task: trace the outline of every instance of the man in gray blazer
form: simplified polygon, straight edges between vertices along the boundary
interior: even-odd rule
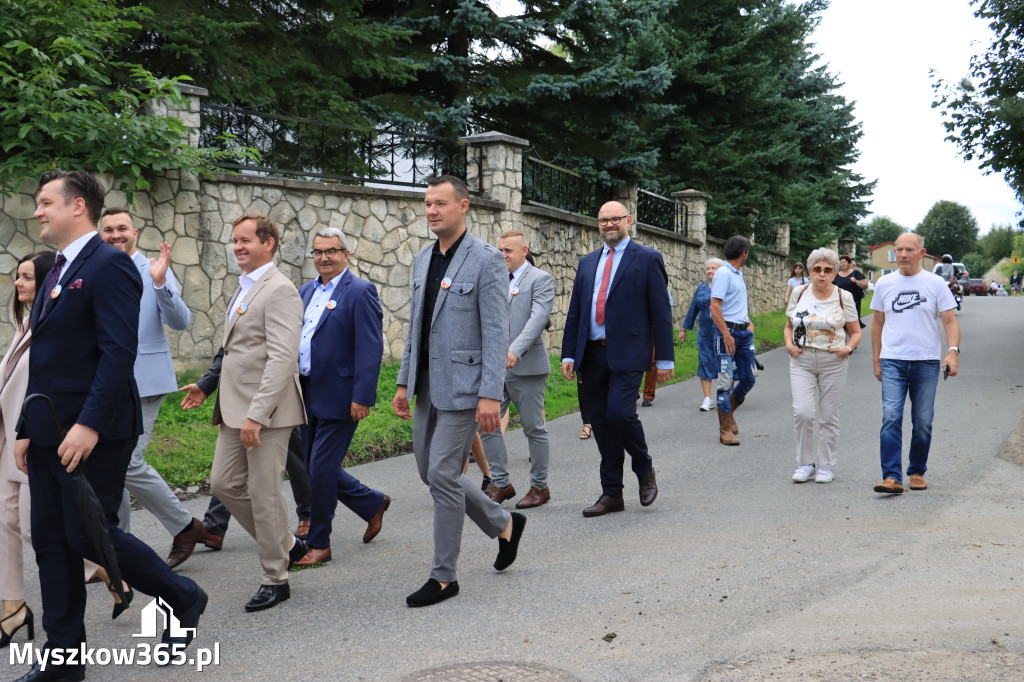
[[[529,447],[531,462],[531,486],[528,492],[516,505],[517,509],[537,507],[549,501],[548,476],[550,448],[544,413],[545,391],[551,365],[543,333],[549,321],[554,297],[554,283],[551,274],[533,266],[527,259],[528,249],[523,233],[513,231],[502,234],[497,245],[505,260],[509,275],[508,290],[508,304],[511,341],[507,356],[505,382],[501,413],[505,414],[511,402],[516,405]],[[500,503],[515,496],[516,492],[509,478],[506,447],[500,430],[482,436],[482,441],[491,471],[492,483],[490,499]]]
[[[160,407],[166,394],[178,390],[175,370],[164,328],[165,324],[173,330],[184,330],[191,324],[191,312],[180,295],[174,275],[170,268],[171,248],[168,243],[162,243],[159,259],[149,259],[136,249],[139,231],[135,228],[131,214],[123,207],[109,207],[103,211],[99,233],[105,242],[122,250],[130,256],[138,268],[143,284],[138,333],[139,342],[134,371],[141,399],[144,432],[139,438],[126,473],[124,496],[118,515],[120,529],[130,533],[130,494],[135,496],[165,527],[174,539],[166,563],[173,569],[190,557],[203,532],[202,523],[187,511],[157,471],[146,462],[145,454]]]
[[[425,196],[426,216],[430,229],[439,239],[419,252],[414,261],[408,338],[401,364],[393,406],[395,414],[405,420],[413,418],[408,399],[415,395],[414,452],[420,477],[429,486],[434,502],[434,556],[430,577],[421,589],[406,598],[410,607],[428,606],[457,595],[459,590],[456,573],[465,513],[491,538],[499,537],[499,552],[493,567],[500,571],[514,563],[526,519],[522,514],[506,512],[461,471],[477,430],[487,434],[498,428],[508,346],[507,279],[499,251],[466,231],[465,219],[469,206],[467,186],[461,179],[445,175],[429,180]]]

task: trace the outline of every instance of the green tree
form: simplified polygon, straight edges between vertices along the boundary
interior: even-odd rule
[[[976,220],[968,208],[955,202],[942,200],[935,203],[920,224],[916,227],[915,232],[924,238],[927,252],[934,255],[950,254],[958,261],[958,256],[975,251],[978,228]]]
[[[144,106],[160,99],[178,105],[184,104],[175,80],[159,79],[138,64],[110,57],[110,50],[127,40],[127,32],[140,26],[111,0],[0,0],[0,82],[2,89],[0,96],[0,191],[8,192],[18,187],[27,178],[35,178],[53,167],[111,172],[125,179],[123,190],[148,188],[147,172],[179,168],[194,172],[208,169],[210,157],[182,141],[186,130],[179,119],[148,113]],[[143,18],[145,11],[132,10],[131,14]]]
[[[966,160],[980,160],[980,167],[989,172],[1001,172],[1019,199],[1024,200],[1024,100],[1020,98],[1021,84],[1024,79],[1024,4],[1017,0],[972,0],[976,17],[989,21],[994,40],[985,51],[972,57],[967,76],[955,85],[939,80],[935,82],[936,100],[932,106],[942,107],[949,139],[957,144]]]
[[[211,100],[217,103],[264,107],[298,117],[327,119],[365,125],[366,119],[356,101],[370,84],[396,87],[415,78],[417,67],[398,55],[412,33],[376,20],[363,11],[365,0],[292,0],[288,2],[184,0],[139,0],[147,19],[132,33],[132,40],[118,46],[117,55],[137,61],[161,77],[187,73],[196,84],[209,90]]]
[[[973,277],[980,277],[992,267],[994,262],[983,253],[973,252],[964,255],[961,260],[968,272]]]
[[[894,242],[901,234],[910,231],[887,216],[875,216],[869,222],[864,225],[865,233],[864,238],[866,243],[873,246],[887,242]]]
[[[1013,247],[1013,238],[1019,233],[1008,226],[993,226],[989,232],[981,237],[978,241],[979,251],[985,254],[993,263],[1011,255]]]

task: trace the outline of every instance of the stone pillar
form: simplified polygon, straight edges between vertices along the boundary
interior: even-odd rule
[[[847,254],[856,261],[856,240],[847,237],[838,239],[839,252],[840,255]]]
[[[186,128],[186,138],[190,146],[198,148],[199,144],[200,122],[200,101],[209,95],[208,89],[179,83],[178,88],[185,102],[185,106],[183,107],[161,100],[148,104],[145,111],[148,115],[163,116],[169,116],[180,119]]]
[[[708,202],[713,196],[704,192],[692,189],[688,189],[683,191],[673,192],[671,196],[677,202],[677,220],[676,231],[680,234],[704,243],[707,237],[707,228],[706,215]]]
[[[637,220],[637,192],[638,188],[636,183],[627,183],[629,184],[620,185],[614,188],[611,193],[611,201],[617,201],[621,203],[626,207],[628,214],[633,216],[635,223]],[[600,208],[598,205],[595,210]]]
[[[788,256],[790,252],[790,223],[786,220],[779,220],[776,229],[776,250]]]
[[[507,211],[518,213],[521,209],[523,190],[523,149],[530,145],[528,140],[493,131],[460,138],[467,146],[467,162],[466,181],[471,191],[479,191],[481,197],[501,202],[505,205]]]

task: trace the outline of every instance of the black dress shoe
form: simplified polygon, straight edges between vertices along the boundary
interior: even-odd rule
[[[288,570],[292,569],[296,562],[302,559],[308,551],[308,547],[302,539],[295,537],[295,541],[292,547],[289,551],[289,557]]]
[[[583,517],[594,517],[604,515],[611,512],[619,512],[624,511],[624,501],[622,497],[614,498],[602,494],[594,505],[583,510]]]
[[[658,494],[658,490],[656,482],[655,472],[652,467],[651,472],[645,476],[639,478],[639,495],[641,505],[645,507],[652,505]]]
[[[644,398],[642,402],[642,407],[649,407],[653,405],[653,400],[651,399]]]
[[[431,578],[420,589],[407,597],[407,605],[410,607],[420,607],[433,605],[452,597],[456,596],[459,592],[459,586],[457,581],[453,581],[446,588],[441,588],[440,582],[435,579]]]
[[[204,612],[209,600],[206,592],[197,586],[198,594],[192,606],[180,613],[175,613],[181,629],[178,634],[172,635],[170,629],[165,629],[162,638],[162,642],[182,649],[190,644],[193,640],[197,630],[199,619]]]
[[[284,601],[290,599],[290,588],[288,582],[280,585],[261,585],[257,593],[244,607],[246,612],[254,612],[271,608]]]
[[[499,538],[499,551],[496,559],[493,565],[496,570],[501,571],[509,567],[516,560],[519,543],[527,520],[526,516],[520,513],[512,512],[511,517],[512,528],[510,540]]]
[[[41,669],[40,665],[37,661],[26,674],[18,678],[16,682],[78,682],[85,679],[85,666],[81,665],[73,666],[48,664],[45,670]]]

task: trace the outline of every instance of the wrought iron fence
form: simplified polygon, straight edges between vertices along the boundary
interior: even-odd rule
[[[226,149],[244,147],[255,151],[256,159],[250,158],[240,153],[234,162],[221,162],[219,166],[253,174],[298,177],[304,179],[332,179],[346,184],[424,187],[431,177],[444,174],[466,177],[466,144],[459,141],[398,130],[360,128],[322,120],[302,119],[280,114],[214,104],[202,103],[201,109],[200,147]]]
[[[679,212],[675,201],[671,199],[644,189],[637,189],[637,221],[642,224],[674,232],[680,232]]]
[[[752,230],[753,243],[761,247],[772,248],[777,247],[778,241],[778,221],[763,214],[758,214],[753,221]]]
[[[523,191],[525,200],[532,203],[560,209],[592,217],[596,216],[597,208],[596,187],[579,174],[533,157],[525,156],[523,163]]]

